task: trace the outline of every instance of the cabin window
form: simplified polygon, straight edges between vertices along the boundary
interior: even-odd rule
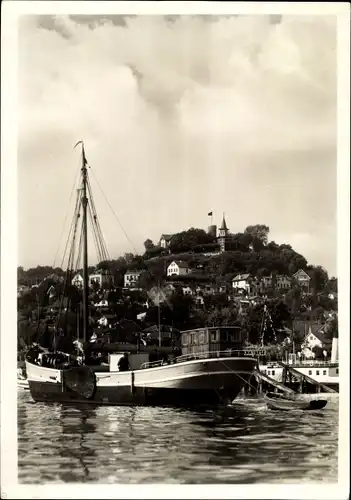
[[[189,341],[188,343],[188,335],[186,334],[184,335],[183,336],[183,345],[186,345],[184,346],[188,345]]]
[[[275,375],[275,370],[272,370],[272,375]]]
[[[199,343],[202,344],[205,342],[205,336],[204,332],[201,332],[199,336]]]
[[[217,331],[211,331],[211,342],[217,342],[218,340],[218,338]]]
[[[270,370],[269,371],[268,369],[267,374],[270,375]]]
[[[326,375],[327,374],[326,370],[323,370],[323,375]]]
[[[336,374],[339,374],[339,370],[340,369],[336,368]]]
[[[320,374],[319,370],[316,370],[316,375],[319,375]]]
[[[308,373],[308,375],[312,375],[312,370],[309,370]]]

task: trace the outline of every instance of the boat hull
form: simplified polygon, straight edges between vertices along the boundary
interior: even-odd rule
[[[226,403],[233,401],[248,380],[257,362],[254,358],[220,358],[218,359],[194,360],[160,367],[124,372],[95,372],[95,387],[89,397],[83,396],[79,391],[67,386],[64,380],[65,376],[63,371],[49,368],[43,368],[27,362],[26,366],[29,386],[32,398],[36,401],[71,403],[79,403],[101,405],[132,405],[183,406],[214,405]]]
[[[302,400],[294,399],[290,399],[280,395],[272,393],[265,394],[265,400],[268,408],[274,410],[316,410],[324,408],[328,402],[324,399]]]

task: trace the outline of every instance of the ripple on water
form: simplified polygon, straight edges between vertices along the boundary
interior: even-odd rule
[[[276,483],[333,482],[337,480],[338,399],[329,400],[327,407],[319,412],[271,412],[258,400],[239,401],[224,415],[220,412],[208,411],[198,412],[178,409],[137,407],[66,407],[58,405],[33,404],[28,393],[19,393],[18,404],[19,481],[26,484],[78,482],[121,483]]]

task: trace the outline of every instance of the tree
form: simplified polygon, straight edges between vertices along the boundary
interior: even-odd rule
[[[334,315],[328,319],[323,329],[326,340],[331,340],[334,338],[338,338],[338,318],[336,314]]]
[[[201,245],[213,242],[213,237],[202,229],[194,228],[189,229],[189,230],[178,233],[173,236],[169,247],[172,253],[176,253],[185,252],[195,249],[199,245]]]
[[[146,251],[150,250],[154,248],[155,248],[155,246],[151,239],[150,240],[149,238],[145,240],[144,245]]]
[[[316,293],[322,291],[327,284],[328,282],[328,274],[326,270],[321,266],[316,266],[310,265],[307,269],[309,276],[310,274],[311,280],[311,287],[315,292]]]
[[[254,225],[251,225],[246,228],[244,232],[246,234],[248,234],[252,236],[254,241],[255,240],[261,242],[264,246],[267,245],[268,241],[269,227],[263,224],[258,224]]]

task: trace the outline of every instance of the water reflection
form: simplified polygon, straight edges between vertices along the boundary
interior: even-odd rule
[[[268,412],[265,405],[256,400],[247,401],[243,404],[238,403],[226,411],[194,411],[164,408],[130,407],[77,407],[31,403],[29,394],[23,393],[19,395],[18,421],[19,431],[19,481],[27,483],[66,482],[135,483],[149,482],[176,483],[236,483],[273,482],[337,481],[337,460],[338,412],[337,401],[330,401],[325,410],[318,412]]]

